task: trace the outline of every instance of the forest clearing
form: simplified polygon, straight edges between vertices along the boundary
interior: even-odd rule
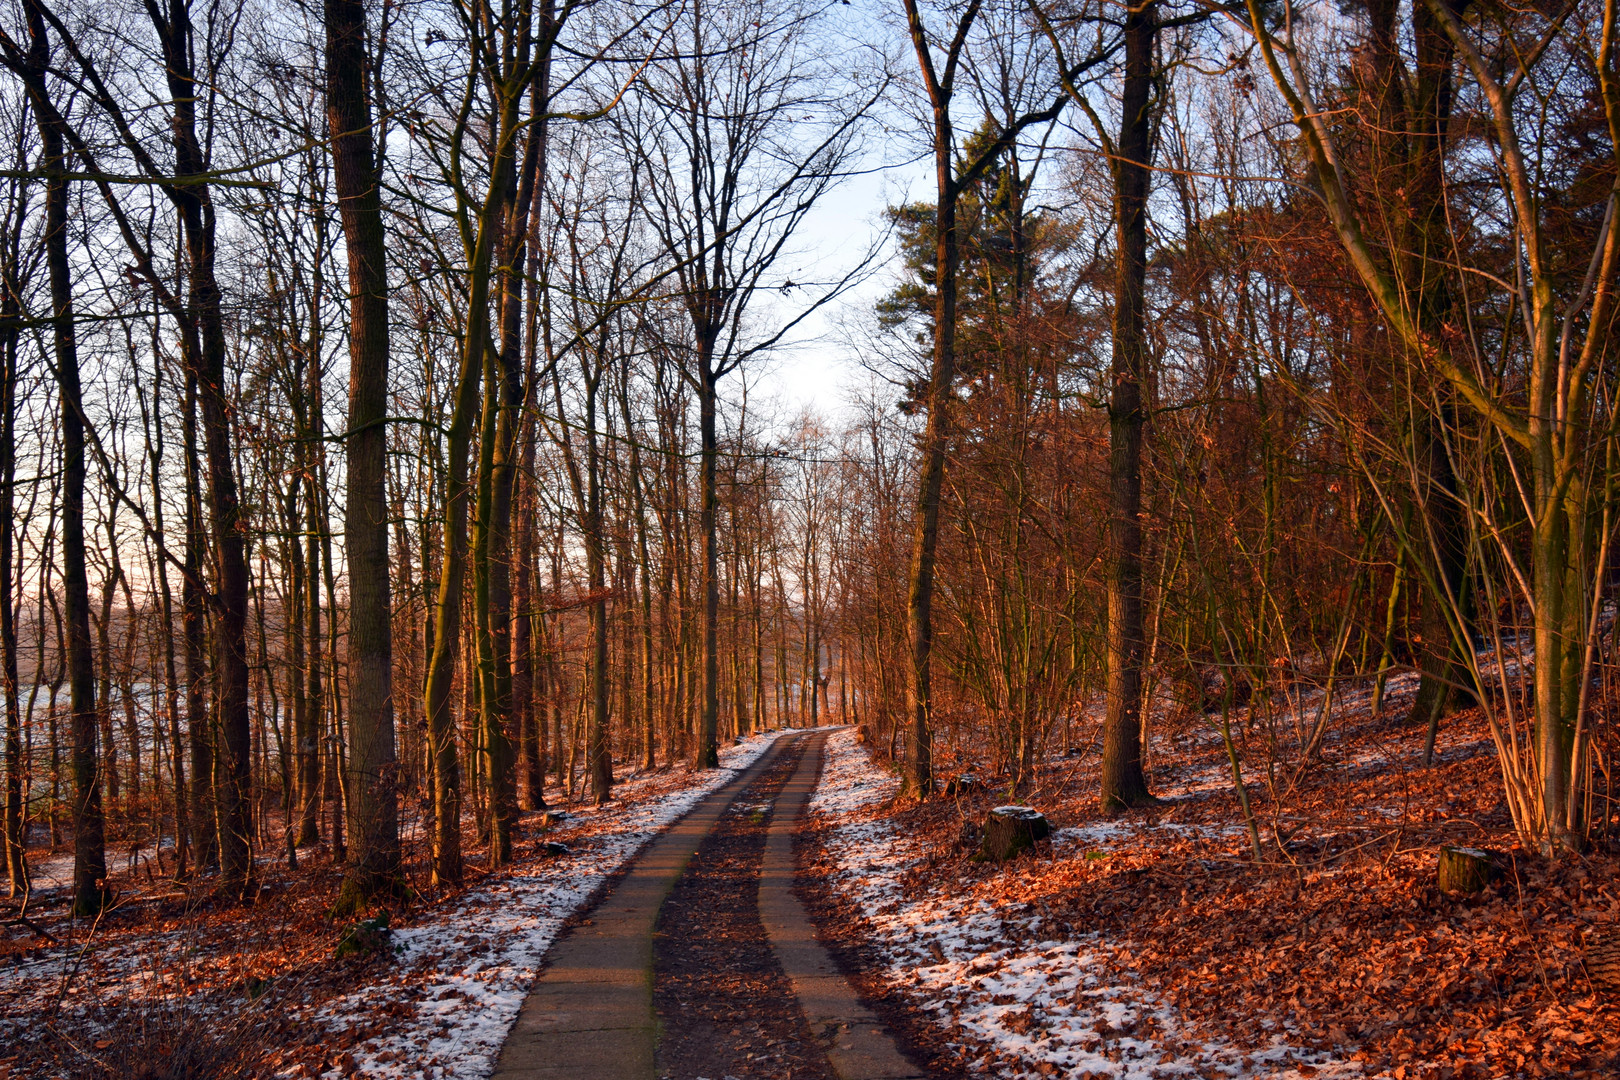
[[[1620,828],[1612,795],[1620,689],[1620,225],[1620,0],[320,0],[4,0],[0,5],[0,941],[0,1079],[349,1077],[856,1080],[965,1076],[1383,1078],[1610,1077],[1620,1071]]]

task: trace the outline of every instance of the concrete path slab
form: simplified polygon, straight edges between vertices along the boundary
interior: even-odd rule
[[[549,965],[525,1001],[497,1062],[494,1080],[544,1080],[565,1077],[599,1080],[654,1080],[657,1024],[652,1002],[653,933],[659,909],[693,853],[734,798],[773,763],[788,744],[804,736],[782,737],[751,767],[706,798],[639,854],[627,874],[589,915],[587,923],[573,928],[553,946]]]
[[[821,1038],[833,1071],[843,1080],[920,1080],[928,1075],[904,1057],[873,1012],[864,1007],[823,946],[815,939],[810,916],[792,889],[796,871],[791,844],[818,777],[825,732],[813,735],[797,769],[777,799],[763,859],[758,898],[758,911],[781,965],[791,980],[811,1029]]]

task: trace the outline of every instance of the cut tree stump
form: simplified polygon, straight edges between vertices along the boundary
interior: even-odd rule
[[[1594,989],[1609,995],[1620,993],[1620,930],[1612,925],[1592,928],[1588,933],[1583,947],[1585,967]]]
[[[980,853],[981,858],[1001,862],[1014,857],[1051,833],[1050,826],[1043,814],[1033,808],[1022,806],[1002,806],[991,810],[986,817]]]
[[[1469,895],[1480,892],[1488,885],[1494,875],[1493,853],[1485,850],[1456,846],[1442,846],[1439,851],[1437,872],[1438,886],[1443,893],[1458,895]]]

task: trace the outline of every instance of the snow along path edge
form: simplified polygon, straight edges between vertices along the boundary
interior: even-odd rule
[[[975,1073],[1013,1080],[1054,1075],[1148,1080],[1175,1077],[1240,1076],[1300,1080],[1304,1064],[1317,1079],[1362,1077],[1361,1065],[1290,1045],[1284,1031],[1263,1048],[1244,1048],[1199,1037],[1185,1028],[1175,1010],[1128,972],[1128,959],[1097,934],[1066,935],[1060,940],[1044,938],[1039,915],[999,908],[946,873],[930,884],[904,879],[906,870],[924,859],[923,841],[899,835],[881,811],[899,792],[899,779],[877,766],[847,728],[827,737],[821,780],[811,801],[811,811],[826,816],[826,847],[836,864],[830,884],[861,910],[876,935],[886,978],[957,1041],[959,1032],[1000,1054],[1000,1061],[986,1061]]]
[[[779,738],[800,733],[790,729],[758,735],[721,751],[721,768],[694,777],[694,785],[645,802],[608,806],[591,815],[603,828],[578,844],[568,858],[531,860],[496,875],[442,907],[430,911],[419,923],[392,931],[396,957],[383,978],[322,1008],[314,1020],[338,1034],[385,1014],[387,1034],[366,1039],[347,1051],[354,1063],[319,1074],[333,1080],[347,1075],[424,1080],[480,1080],[490,1075],[508,1033],[561,926],[646,845],[710,794],[754,764]]]

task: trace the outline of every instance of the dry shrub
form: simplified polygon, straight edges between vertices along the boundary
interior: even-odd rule
[[[130,994],[126,1000],[102,1003],[75,1017],[61,1017],[52,1028],[63,1045],[63,1062],[71,1080],[248,1080],[269,1075],[270,1028],[263,1002],[242,997],[224,1001],[208,996],[190,996],[183,989],[155,994]]]

